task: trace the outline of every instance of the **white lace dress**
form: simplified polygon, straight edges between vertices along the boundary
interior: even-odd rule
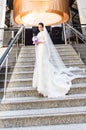
[[[39,41],[41,41],[41,44],[37,45],[36,50],[36,61],[34,70],[33,79],[33,85],[32,83],[33,88],[36,88],[38,92],[44,95],[45,96],[52,98],[56,97],[63,96],[68,93],[69,89],[70,91],[71,84],[71,80],[70,76],[57,68],[50,62],[49,55],[49,50],[47,46],[47,40],[46,42],[44,31],[40,32],[39,32],[37,36]],[[63,65],[63,69],[65,69],[64,67]]]

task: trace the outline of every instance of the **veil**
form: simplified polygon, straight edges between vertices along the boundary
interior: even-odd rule
[[[52,67],[53,65],[55,69],[53,70],[57,72],[58,70],[58,74],[61,76],[65,74],[68,78],[70,81],[76,78],[77,78],[81,77],[86,76],[85,73],[86,75],[85,70],[84,68],[74,67],[66,67],[63,61],[62,60],[62,59],[59,54],[53,43],[53,41],[52,41],[48,32],[45,26],[44,25],[44,29],[45,37],[47,42],[47,46],[49,54],[49,61],[52,65]]]
[[[62,60],[62,59],[59,54],[53,43],[47,30],[45,26],[43,31],[42,31],[37,35],[38,41],[43,42],[43,44],[35,45],[37,46],[36,51],[36,55],[35,55],[37,59],[34,61],[36,61],[35,66],[33,78],[33,87],[36,88],[37,88],[38,92],[44,95],[44,96],[48,96],[48,97],[52,98],[60,96],[65,96],[65,94],[67,94],[70,89],[72,85],[72,83],[71,81],[76,78],[78,78],[85,77],[86,75],[84,71],[84,69],[77,67],[66,67],[66,66]]]

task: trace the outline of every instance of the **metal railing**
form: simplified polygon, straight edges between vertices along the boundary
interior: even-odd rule
[[[20,26],[22,27],[20,28],[19,29],[15,36],[13,37],[15,38],[12,37],[9,42],[8,45],[8,46],[4,53],[0,59],[0,71],[1,69],[4,65],[5,63],[5,75],[4,88],[4,100],[5,98],[6,92],[7,82],[8,68],[8,60],[10,52],[12,51],[16,43],[17,48],[16,55],[16,61],[18,57],[18,48],[19,44],[18,41],[22,33],[22,43],[24,40],[24,26]],[[12,29],[11,28],[11,30],[12,30]]]
[[[7,41],[6,42],[6,45],[3,44],[3,46],[7,46],[8,45],[11,38],[15,38],[14,37],[20,28],[21,27],[10,27],[8,28],[0,28],[1,31],[2,29],[4,33],[3,34],[3,41],[1,42],[5,42],[5,36],[6,32],[7,34],[7,38],[6,36],[7,39],[6,40],[9,40]],[[25,45],[25,27],[23,32],[22,30],[21,37],[20,35],[19,41]],[[11,32],[10,37],[8,33],[10,32],[10,34]]]
[[[76,25],[78,24],[74,25],[73,24],[73,28],[74,28],[81,33],[84,33],[82,34],[86,35],[86,24],[82,24]]]
[[[85,35],[86,32],[83,33],[85,34],[82,33],[84,29],[85,30],[86,29],[86,25],[83,25],[83,29],[81,24],[81,26],[76,26],[72,27],[72,26],[68,24],[65,24],[63,25],[64,29],[64,34],[65,44],[68,45],[66,44],[71,44],[79,56],[82,61],[86,64],[86,54],[85,56],[86,48],[86,35]]]
[[[78,31],[80,30],[76,29],[70,25],[68,24],[64,24],[63,28],[64,26],[64,32],[65,44],[72,43],[78,44],[79,43],[86,43],[86,36],[80,32]]]

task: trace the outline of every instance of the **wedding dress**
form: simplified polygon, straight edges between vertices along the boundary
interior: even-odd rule
[[[70,89],[72,84],[72,80],[74,79],[82,76],[79,71],[81,71],[81,69],[79,68],[71,68],[73,67],[68,68],[65,66],[62,60],[54,46],[46,29],[45,27],[44,31],[39,32],[37,36],[39,42],[40,40],[41,44],[36,45],[36,47],[35,51],[36,51],[35,55],[36,55],[34,72],[33,77],[33,85],[32,83],[33,88],[36,88],[39,93],[43,94],[43,96],[46,96],[50,98],[53,98],[66,95]]]

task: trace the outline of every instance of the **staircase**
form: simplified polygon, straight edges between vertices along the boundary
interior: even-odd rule
[[[80,56],[84,63],[86,64],[86,44],[75,44],[77,45],[73,45],[74,49],[81,54],[80,55]]]
[[[15,56],[14,54],[16,49],[12,51],[9,59],[8,77],[7,84],[6,97],[5,99],[1,98],[3,97],[4,72],[4,68],[3,67],[0,73],[0,125],[0,130],[81,130],[81,129],[85,130],[86,128],[86,78],[80,78],[73,80],[73,84],[67,96],[51,99],[53,98],[45,98],[40,95],[36,90],[32,88],[32,80],[34,64],[34,47],[32,46],[23,46],[19,48],[19,54],[18,59],[16,63],[14,62]],[[86,67],[75,51],[72,47],[71,45],[67,45],[59,44],[61,45],[56,45],[56,47],[65,64],[67,67],[72,66],[78,66],[82,68],[86,68]]]

